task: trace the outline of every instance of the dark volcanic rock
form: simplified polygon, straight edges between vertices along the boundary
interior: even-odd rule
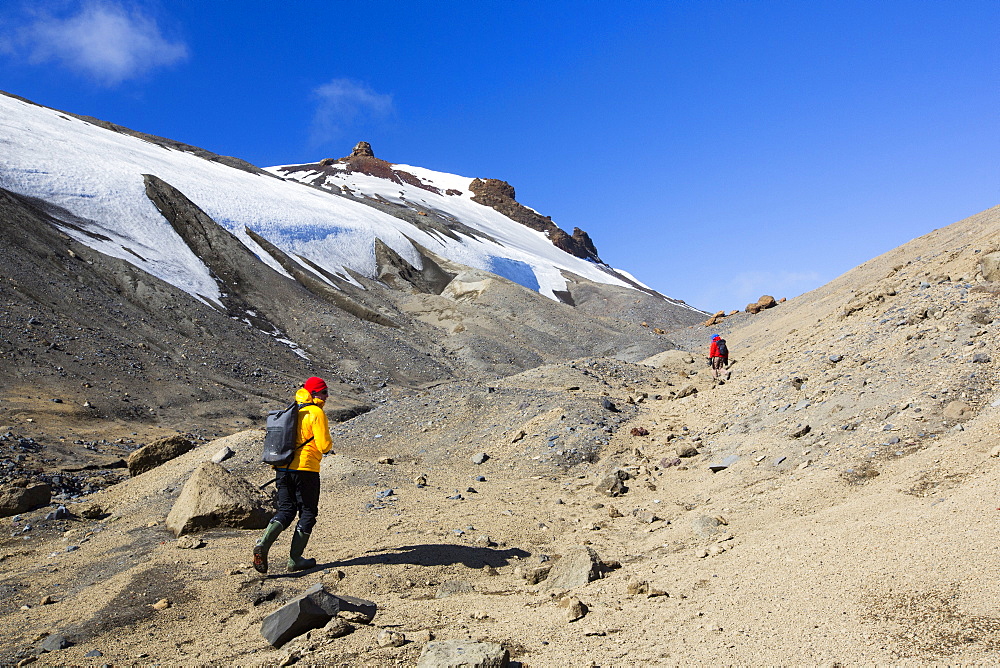
[[[549,217],[541,215],[517,202],[515,198],[515,191],[512,185],[504,181],[496,179],[477,179],[472,181],[469,187],[474,194],[473,201],[489,207],[519,223],[546,234],[555,246],[574,256],[600,263],[596,248],[587,233],[576,227],[572,236],[556,226]]]
[[[275,647],[279,647],[293,638],[313,629],[322,628],[341,611],[353,612],[364,620],[371,621],[377,610],[376,604],[367,600],[346,596],[338,596],[327,591],[321,583],[308,588],[304,593],[264,619],[261,628],[262,635]]]

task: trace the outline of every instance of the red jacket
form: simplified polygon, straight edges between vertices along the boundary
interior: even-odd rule
[[[710,357],[719,357],[728,358],[728,355],[722,355],[718,348],[717,341],[713,340],[710,346]]]

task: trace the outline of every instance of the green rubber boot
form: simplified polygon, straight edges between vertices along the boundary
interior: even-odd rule
[[[263,534],[257,541],[253,549],[253,567],[262,574],[266,574],[268,570],[268,552],[270,547],[275,541],[285,527],[279,522],[272,520],[265,529]]]
[[[291,542],[290,555],[288,561],[288,571],[299,571],[314,567],[316,564],[316,560],[312,558],[302,558],[302,554],[310,538],[310,534],[296,529]]]

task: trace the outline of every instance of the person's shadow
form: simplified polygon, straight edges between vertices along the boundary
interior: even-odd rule
[[[320,563],[313,567],[302,571],[269,575],[269,579],[286,578],[297,578],[321,570],[338,567],[373,565],[397,565],[438,566],[451,565],[460,563],[470,568],[499,567],[506,565],[514,558],[523,559],[530,556],[529,552],[518,548],[498,549],[486,547],[473,547],[455,544],[421,544],[368,552],[364,555],[345,560]]]

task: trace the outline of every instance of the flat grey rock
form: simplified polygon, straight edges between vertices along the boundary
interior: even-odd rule
[[[424,648],[417,662],[417,668],[506,668],[509,664],[509,653],[503,646],[496,643],[480,643],[463,640],[430,641]]]

